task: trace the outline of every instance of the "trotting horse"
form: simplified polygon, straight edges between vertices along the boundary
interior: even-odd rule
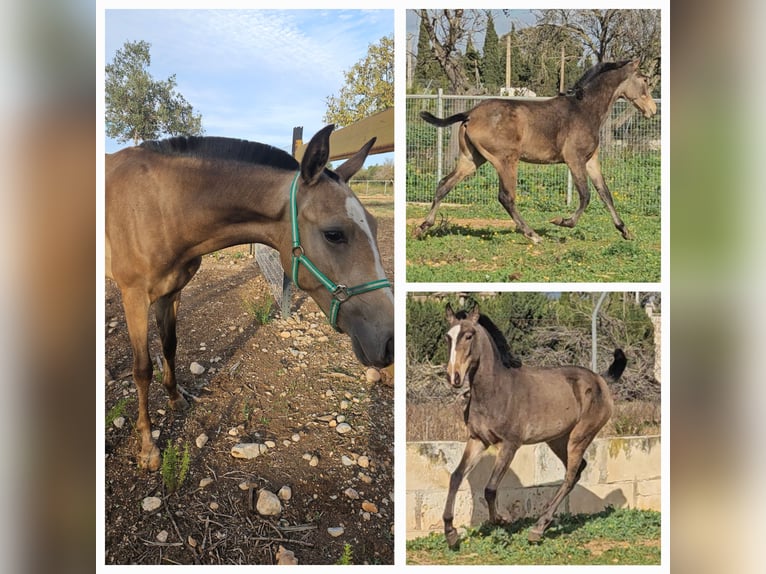
[[[458,130],[459,154],[455,168],[439,182],[430,211],[424,221],[413,230],[414,237],[421,237],[434,223],[437,210],[441,202],[454,186],[476,171],[479,166],[489,161],[497,171],[499,179],[499,201],[515,222],[516,229],[534,243],[541,242],[540,236],[520,217],[516,203],[517,167],[519,161],[541,164],[567,163],[579,195],[579,206],[570,217],[552,219],[553,224],[573,228],[590,201],[589,176],[610,213],[613,223],[626,240],[632,236],[615,209],[611,194],[602,174],[598,156],[600,129],[614,102],[619,98],[626,98],[648,118],[656,113],[656,105],[651,96],[647,77],[639,72],[639,60],[612,63],[600,63],[588,70],[567,93],[549,99],[528,101],[520,100],[492,99],[484,101],[467,112],[455,114],[443,119],[424,111],[420,115],[427,122],[440,127],[460,122]]]
[[[106,157],[106,196],[105,233],[106,274],[120,287],[133,354],[133,375],[138,393],[138,429],[141,435],[140,466],[155,471],[160,465],[160,452],[152,439],[148,405],[148,389],[153,370],[148,349],[148,311],[153,303],[163,351],[163,381],[172,409],[185,408],[188,403],[175,379],[176,321],[180,292],[198,270],[203,255],[232,245],[261,242],[278,250],[283,268],[291,270],[294,282],[315,300],[337,330],[348,334],[360,363],[382,367],[392,363],[394,326],[392,288],[383,270],[376,240],[376,221],[351,191],[346,183],[362,166],[375,140],[371,140],[333,172],[327,168],[331,124],[312,137],[300,164],[284,151],[262,144],[226,138],[173,138],[124,149]]]
[[[443,516],[446,540],[451,548],[458,543],[458,534],[453,525],[455,495],[464,478],[479,460],[479,455],[492,444],[497,447],[496,460],[484,492],[489,510],[489,520],[494,523],[508,523],[496,510],[496,491],[518,448],[524,444],[547,443],[566,468],[564,481],[528,535],[530,542],[539,541],[564,497],[571,491],[586,466],[584,452],[611,415],[614,404],[607,384],[618,380],[626,365],[625,354],[619,349],[615,350],[613,362],[605,374],[600,375],[582,367],[535,368],[507,361],[507,345],[497,339],[500,332],[495,326],[491,331],[484,327],[492,322],[475,307],[468,313],[462,311],[455,314],[449,304],[445,308],[449,327],[446,337],[450,352],[447,373],[449,382],[454,388],[469,387],[465,418],[469,436],[462,458],[450,479],[449,490]]]

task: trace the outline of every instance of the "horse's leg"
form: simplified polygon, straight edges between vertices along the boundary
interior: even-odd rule
[[[569,439],[569,435],[565,435],[559,438],[546,442],[551,449],[563,463],[565,469],[567,468],[568,462],[568,456],[567,447]],[[578,470],[575,480],[576,484],[579,480],[581,475],[588,463],[583,459]]]
[[[496,510],[496,493],[499,484],[502,480],[511,463],[519,445],[514,443],[503,441],[500,445],[495,461],[493,469],[488,482],[485,488],[485,498],[488,504],[490,522],[496,524],[509,523],[509,519],[498,514]]]
[[[458,534],[453,525],[455,497],[458,489],[464,477],[472,470],[479,458],[479,456],[486,448],[479,439],[471,437],[467,442],[460,462],[455,470],[451,475],[448,493],[443,516],[445,535],[450,548],[454,548],[458,540]]]
[[[606,183],[602,173],[597,151],[586,164],[587,173],[594,185],[600,197],[606,206],[610,214],[615,227],[619,230],[623,238],[627,240],[632,239],[632,235],[627,228],[622,220],[617,213],[614,204],[612,195]]]
[[[430,211],[423,222],[413,230],[413,236],[420,239],[424,234],[435,222],[436,213],[441,202],[454,186],[472,174],[486,161],[467,138],[465,134],[465,129],[462,125],[458,134],[460,149],[456,166],[448,175],[442,178],[437,187]]]
[[[583,457],[586,450],[595,435],[592,431],[586,435],[579,434],[575,428],[569,438],[566,450],[566,469],[564,481],[544,510],[534,527],[530,531],[527,539],[531,542],[538,542],[542,537],[544,532],[552,522],[554,513],[562,501],[571,491],[585,467]],[[562,455],[556,448],[552,447],[558,456],[563,460]]]
[[[180,291],[159,298],[155,303],[155,316],[162,343],[163,355],[163,376],[162,381],[169,398],[169,404],[173,410],[179,410],[187,408],[188,404],[183,395],[183,390],[177,384],[175,374],[175,363],[177,342],[176,329],[177,312],[180,298]]]
[[[151,424],[148,408],[148,390],[152,375],[152,365],[148,348],[148,312],[150,304],[148,296],[143,290],[131,289],[125,289],[122,293],[127,325],[133,353],[133,378],[137,389],[138,399],[138,417],[136,427],[141,436],[141,449],[138,459],[139,466],[151,470],[157,470],[160,465],[160,453],[151,436]]]
[[[516,230],[520,232],[534,243],[538,243],[542,241],[538,234],[533,230],[529,226],[521,217],[516,204],[516,196],[517,174],[518,158],[513,157],[502,160],[493,161],[493,165],[498,173],[500,185],[499,186],[498,199],[509,214],[516,225]]]
[[[575,212],[568,218],[557,217],[550,221],[556,225],[572,228],[575,227],[579,219],[587,207],[590,201],[590,193],[585,164],[580,161],[567,161],[567,165],[572,175],[573,182],[578,192],[579,198],[579,204]]]

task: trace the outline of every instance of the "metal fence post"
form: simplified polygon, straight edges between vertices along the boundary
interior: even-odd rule
[[[440,182],[442,178],[443,168],[443,128],[437,128],[437,169],[436,174],[437,178],[437,182]],[[438,88],[437,95],[437,117],[443,117],[443,92],[442,88]]]

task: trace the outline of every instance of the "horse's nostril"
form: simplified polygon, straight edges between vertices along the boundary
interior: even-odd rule
[[[456,373],[454,377],[454,383],[453,383],[455,387],[460,387],[461,385],[461,378],[459,373]]]

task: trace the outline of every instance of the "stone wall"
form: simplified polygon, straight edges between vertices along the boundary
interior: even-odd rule
[[[611,505],[618,508],[660,509],[661,463],[660,436],[596,439],[586,453],[587,467],[577,485],[559,507],[558,512],[581,513],[596,513]],[[408,539],[423,536],[433,531],[443,531],[442,516],[449,484],[449,477],[461,458],[464,446],[463,442],[409,442],[406,451],[406,527]],[[497,497],[498,509],[510,515],[513,520],[529,516],[536,517],[560,485],[564,474],[564,466],[546,444],[523,446],[517,453],[498,490]],[[476,467],[463,482],[455,499],[455,527],[479,525],[489,517],[483,493],[494,462],[494,449],[490,448],[484,454]]]

